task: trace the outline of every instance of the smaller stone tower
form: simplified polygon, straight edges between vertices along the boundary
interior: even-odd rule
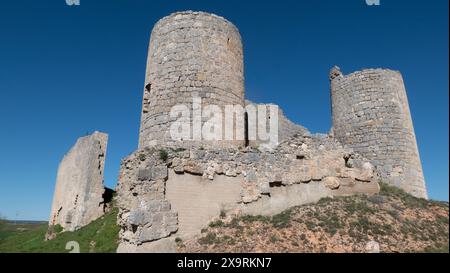
[[[338,67],[333,67],[330,73],[333,127],[334,136],[345,145],[352,148],[358,153],[369,159],[376,168],[381,176],[382,181],[399,187],[417,197],[427,198],[427,193],[412,121],[406,92],[402,76],[399,72],[385,69],[369,69],[352,73],[348,75],[343,75]]]

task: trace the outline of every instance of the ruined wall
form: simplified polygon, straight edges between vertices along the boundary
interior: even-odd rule
[[[425,183],[405,88],[402,76],[399,72],[385,69],[369,69],[352,73],[344,76],[336,66],[330,73],[333,123],[334,136],[345,145],[352,148],[358,153],[369,159],[375,166],[383,181],[401,188],[418,197],[427,198]]]
[[[259,106],[263,106],[266,110],[266,114],[268,118],[266,120],[266,129],[270,128],[271,117],[270,114],[270,106],[276,106],[278,109],[278,143],[289,139],[295,136],[307,136],[311,134],[308,129],[300,125],[296,124],[289,119],[285,116],[283,111],[278,105],[274,104],[265,104],[255,103],[251,101],[247,100],[245,102],[246,106],[253,105],[257,110]],[[250,140],[248,144],[257,148],[268,141],[263,141],[258,138],[255,140]],[[256,123],[258,123],[258,118],[256,118]]]
[[[54,225],[59,224],[66,230],[72,231],[86,225],[100,216],[104,213],[103,195],[105,191],[103,184],[103,179],[104,163],[107,145],[108,135],[100,132],[95,132],[91,135],[79,138],[76,143],[64,157],[59,166],[51,212],[49,220],[49,225]]]
[[[282,211],[290,207],[316,201],[323,197],[330,196],[349,195],[358,193],[373,194],[379,191],[376,175],[373,170],[372,165],[357,155],[345,149],[337,142],[326,135],[296,136],[284,141],[273,151],[264,152],[250,147],[239,149],[227,148],[205,149],[194,147],[187,149],[180,147],[148,147],[138,150],[122,161],[119,182],[117,186],[119,213],[117,223],[121,226],[119,252],[156,252],[173,250],[175,237],[188,238],[197,234],[224,210],[229,215],[251,214],[256,215],[271,215]]]
[[[180,174],[176,174],[172,169],[169,173],[169,177],[166,183],[166,198],[172,205],[173,210],[178,212],[179,228],[176,236],[181,238],[188,236],[195,235],[213,218],[220,214],[221,210],[225,210],[233,206],[241,200],[241,190],[242,178],[233,177],[222,175],[215,176],[213,180],[206,179],[199,175],[193,175],[188,173]]]
[[[240,34],[235,26],[223,18],[216,15],[200,12],[192,12],[188,11],[171,14],[157,22],[152,31],[149,48],[143,100],[139,141],[139,148],[161,144],[169,144],[173,142],[170,136],[169,127],[171,107],[178,104],[183,104],[189,107],[192,116],[192,104],[194,96],[202,98],[203,105],[215,104],[221,107],[225,105],[244,105],[243,51]],[[244,141],[221,141],[215,145],[225,146],[232,145],[241,145]],[[181,144],[189,144],[185,139]]]

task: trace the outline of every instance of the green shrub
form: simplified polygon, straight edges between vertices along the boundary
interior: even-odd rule
[[[230,223],[226,225],[226,227],[240,229],[242,229],[242,226],[240,226],[240,220],[237,218],[233,218],[230,222]]]
[[[401,200],[406,207],[413,208],[425,208],[429,205],[429,201],[423,198],[419,198],[411,195],[411,194],[405,192],[404,190],[394,186],[389,185],[381,181],[380,186],[380,195],[388,196],[397,198]]]
[[[225,218],[226,216],[226,212],[223,210],[221,210],[220,213],[220,218]]]
[[[159,151],[159,159],[163,161],[167,161],[168,157],[168,154],[166,150],[162,149],[160,150]]]
[[[279,240],[277,236],[273,235],[270,237],[270,242],[273,243],[277,242]]]
[[[224,235],[222,239],[222,241],[230,245],[234,245],[235,244],[235,240],[231,237],[227,235]]]
[[[223,227],[225,225],[223,221],[221,220],[217,220],[209,223],[209,227],[213,227],[211,228],[218,227]]]
[[[438,244],[434,246],[429,246],[424,249],[424,252],[429,253],[449,253],[449,245],[447,244]]]
[[[144,153],[140,153],[138,156],[139,160],[141,161],[145,161],[146,159],[146,155]]]
[[[203,245],[207,245],[214,244],[216,241],[217,237],[215,233],[210,232],[206,234],[207,235],[203,237],[198,239],[198,242]]]
[[[302,233],[300,236],[300,239],[303,241],[307,240],[306,239],[306,235]]]
[[[181,147],[177,148],[173,150],[175,153],[178,153],[186,151],[186,149]]]
[[[263,222],[268,222],[270,221],[270,217],[259,215],[254,216],[252,215],[244,215],[246,216],[242,216],[241,219],[244,222],[249,223],[258,221]]]
[[[274,215],[271,220],[272,225],[277,228],[284,228],[290,226],[290,223],[292,211],[293,210],[289,209],[281,213]]]
[[[53,230],[55,233],[59,233],[63,231],[63,227],[59,224],[58,224],[54,226],[53,225]]]
[[[330,235],[334,235],[337,231],[343,227],[343,225],[339,218],[336,214],[333,214],[329,216],[325,215],[325,217],[321,218],[322,222],[320,224],[323,228],[325,232],[329,233]]]
[[[324,197],[320,199],[317,203],[317,204],[321,205],[326,204],[328,204],[333,201],[333,198],[329,197]]]

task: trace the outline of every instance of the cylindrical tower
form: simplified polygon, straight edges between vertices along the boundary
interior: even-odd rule
[[[330,71],[333,129],[335,137],[342,143],[368,159],[373,163],[384,182],[397,186],[417,197],[427,198],[427,193],[415,135],[405,88],[402,76],[399,72],[385,69],[369,69],[352,73],[344,76],[337,66]]]
[[[139,143],[139,147],[153,146],[159,144],[165,145],[177,142],[171,137],[170,128],[171,124],[176,118],[170,116],[171,109],[176,105],[186,105],[190,111],[191,121],[196,118],[192,114],[196,111],[192,109],[194,98],[201,98],[202,107],[209,105],[217,105],[223,110],[225,105],[244,105],[243,47],[238,29],[231,23],[225,19],[216,15],[207,13],[186,11],[172,14],[158,21],[152,31],[148,54],[142,110]],[[219,141],[219,146],[241,145],[246,141],[233,139],[229,141]],[[190,129],[190,140],[196,140],[193,131],[197,129],[194,124]],[[192,144],[197,142],[182,139],[182,143]],[[209,118],[203,116],[202,124]]]

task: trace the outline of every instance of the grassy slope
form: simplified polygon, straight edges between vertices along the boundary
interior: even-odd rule
[[[234,218],[222,215],[223,219],[211,222],[207,229],[202,230],[202,236],[185,242],[177,239],[179,251],[186,252],[364,252],[365,245],[370,239],[380,243],[382,252],[449,252],[449,202],[438,202],[415,198],[399,189],[382,184],[381,194],[369,197],[357,196],[323,199],[317,203],[292,208],[272,217],[260,216],[245,216]],[[117,208],[78,231],[61,233],[52,241],[43,241],[47,228],[47,224],[18,225],[8,222],[0,222],[0,252],[70,252],[64,248],[68,241],[77,241],[80,245],[80,252],[116,252],[119,228],[116,224]]]
[[[114,209],[102,217],[94,221],[88,225],[74,232],[63,232],[57,235],[55,239],[48,241],[44,241],[44,237],[47,230],[47,224],[43,224],[16,226],[12,223],[8,222],[0,222],[0,252],[70,252],[64,248],[67,242],[72,241],[77,241],[80,246],[80,252],[115,252],[117,247],[117,241],[119,228],[116,224],[117,209]],[[27,230],[22,230],[24,228]]]
[[[448,202],[439,202],[420,199],[414,197],[397,188],[383,184],[379,195],[371,196],[355,196],[323,199],[316,204],[311,204],[292,208],[272,217],[258,216],[244,216],[236,218],[227,217],[211,222],[207,229],[202,230],[202,236],[185,242],[177,239],[179,251],[188,252],[364,252],[366,243],[371,240],[377,241],[380,245],[381,252],[449,252],[449,207]]]

